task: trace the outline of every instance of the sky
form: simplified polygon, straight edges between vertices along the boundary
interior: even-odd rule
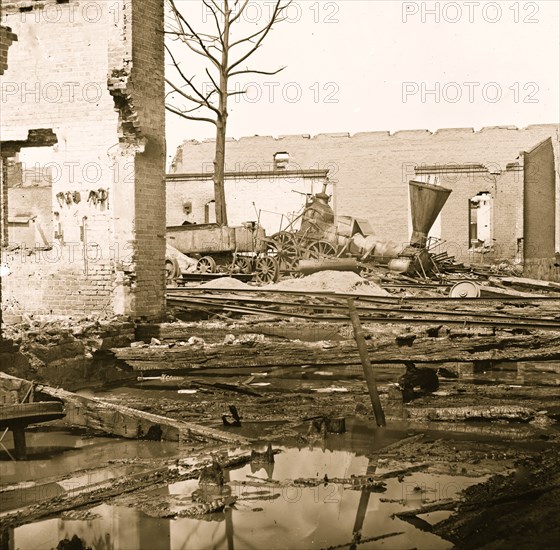
[[[256,53],[242,66],[270,71],[285,66],[284,70],[274,76],[241,75],[230,82],[230,91],[247,90],[245,95],[231,96],[227,135],[234,138],[256,135],[317,134],[321,133],[406,130],[513,125],[519,127],[542,123],[559,123],[560,116],[560,0],[516,1],[415,2],[396,0],[294,0],[285,20],[277,24]],[[184,140],[214,138],[215,127],[208,123],[188,121],[168,112],[167,123],[168,161],[174,156],[177,146]],[[250,8],[236,25],[236,37],[240,38],[258,29],[265,23],[273,4],[272,0],[252,0]],[[177,4],[196,30],[209,33],[213,24],[209,10],[198,0],[178,0]],[[184,47],[172,44],[173,51],[183,70],[205,87],[208,81],[198,56]],[[167,75],[175,81],[173,70],[169,65]]]

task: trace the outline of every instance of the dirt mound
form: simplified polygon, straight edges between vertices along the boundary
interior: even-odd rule
[[[210,289],[242,289],[253,288],[243,282],[231,277],[222,277],[215,280],[212,280],[199,285],[195,288]]]
[[[352,294],[362,294],[374,296],[389,296],[389,293],[374,283],[364,279],[354,272],[330,271],[322,271],[310,275],[300,279],[289,279],[272,285],[268,285],[264,288],[276,290],[304,291],[327,291]]]

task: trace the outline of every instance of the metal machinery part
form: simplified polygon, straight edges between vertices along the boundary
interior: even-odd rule
[[[236,271],[243,274],[249,274],[253,271],[252,266],[253,263],[251,258],[244,256],[236,255],[236,256],[233,262],[232,269],[233,273]]]
[[[274,256],[264,255],[256,259],[255,276],[258,283],[269,284],[277,281],[279,276],[279,265],[277,260]]]
[[[409,180],[410,203],[413,231],[410,243],[399,255],[397,259],[391,261],[390,268],[400,272],[427,277],[437,268],[434,263],[426,247],[429,232],[452,191],[438,185]]]
[[[199,273],[215,273],[217,269],[216,262],[213,257],[209,256],[204,256],[198,260],[196,267],[196,271]]]
[[[166,279],[168,283],[171,282],[181,275],[181,270],[179,266],[178,261],[174,258],[167,257],[165,261],[165,267]]]
[[[451,289],[449,293],[449,297],[456,298],[476,298],[480,296],[480,287],[475,283],[471,281],[462,281],[455,284]]]

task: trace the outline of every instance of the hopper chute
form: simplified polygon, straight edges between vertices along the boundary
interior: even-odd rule
[[[413,233],[411,238],[410,245],[419,248],[423,248],[426,244],[428,234],[449,196],[452,190],[437,185],[414,181],[409,181],[410,202],[412,219]]]

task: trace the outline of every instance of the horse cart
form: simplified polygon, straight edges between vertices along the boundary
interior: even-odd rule
[[[196,224],[167,227],[167,241],[169,245],[192,258],[196,259],[195,272],[200,273],[219,273],[253,275],[258,283],[268,283],[276,281],[279,275],[278,264],[275,258],[267,253],[264,229],[254,222],[247,222],[238,227],[222,226],[215,224]],[[169,255],[166,259],[166,275],[168,281],[172,281],[181,276],[180,269],[177,261]]]

